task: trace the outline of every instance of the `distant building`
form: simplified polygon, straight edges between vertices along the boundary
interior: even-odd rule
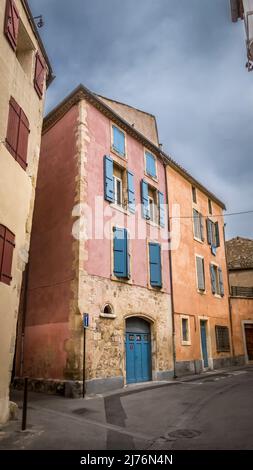
[[[241,237],[237,237],[230,240],[226,243],[231,295],[232,325],[232,331],[234,342],[235,354],[241,356],[248,362],[253,360],[253,240]]]
[[[16,335],[16,329],[22,278],[28,259],[33,210],[38,163],[39,159],[44,102],[46,86],[52,78],[52,70],[28,5],[27,0],[1,0],[0,11],[0,22],[1,26],[0,37],[0,84],[1,88],[0,99],[0,424],[8,419],[9,411],[9,386],[12,372]]]

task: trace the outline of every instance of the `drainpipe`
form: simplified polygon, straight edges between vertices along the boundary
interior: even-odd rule
[[[24,290],[23,305],[21,319],[21,341],[20,362],[20,374],[21,378],[23,376],[24,362],[24,350],[25,330],[26,321],[27,305],[28,284],[29,268],[29,263],[28,261],[24,274]]]
[[[175,333],[176,335],[175,328],[175,319],[174,298],[173,284],[172,263],[172,256],[170,246],[171,239],[168,236],[169,247],[168,251],[169,259],[169,272],[170,280],[171,298],[172,320],[172,337],[173,359],[173,378],[175,379],[177,378],[176,371],[176,348]],[[167,169],[167,165],[163,159],[165,175],[166,193],[167,215],[168,213],[168,231],[170,234],[170,216],[169,205],[168,186]]]
[[[229,307],[229,316],[231,335],[231,343],[232,355],[233,359],[235,357],[234,346],[233,325],[232,318],[232,312],[231,297],[230,284],[228,268],[227,256],[226,239],[225,234],[225,230],[226,224],[224,224],[223,227],[223,232],[225,251],[226,271],[227,280],[229,291],[228,299]]]

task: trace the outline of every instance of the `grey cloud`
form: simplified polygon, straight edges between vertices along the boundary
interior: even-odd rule
[[[251,143],[253,126],[253,75],[245,70],[245,52],[243,23],[232,24],[230,20],[229,0],[120,0],[29,0],[34,14],[43,14],[46,23],[41,33],[52,61],[57,78],[48,91],[47,110],[56,104],[80,82],[97,92],[151,112],[157,116],[160,139],[168,153],[227,203],[228,212],[253,209],[252,173],[253,167]],[[227,237],[238,235],[253,237],[253,215],[227,217]]]

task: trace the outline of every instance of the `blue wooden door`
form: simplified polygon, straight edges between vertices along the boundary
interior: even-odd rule
[[[126,375],[127,383],[134,383],[148,381],[152,379],[151,366],[151,349],[150,334],[146,333],[131,333],[127,332],[126,335]]]
[[[204,363],[204,367],[208,367],[208,357],[207,346],[206,329],[206,321],[202,321],[200,322],[201,338],[202,354]]]

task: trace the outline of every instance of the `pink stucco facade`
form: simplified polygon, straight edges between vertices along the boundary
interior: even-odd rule
[[[125,385],[127,364],[125,341],[126,324],[129,318],[145,320],[149,327],[151,354],[150,358],[151,380],[164,378],[172,375],[172,325],[170,295],[169,259],[167,248],[168,225],[166,215],[164,228],[144,219],[141,210],[141,182],[143,177],[153,190],[163,192],[166,203],[166,183],[165,168],[158,151],[156,157],[157,178],[153,179],[145,173],[144,144],[125,130],[126,158],[122,158],[112,150],[112,135],[113,113],[109,116],[87,99],[76,97],[55,110],[45,123],[43,135],[33,226],[27,293],[27,303],[22,305],[20,319],[20,342],[22,327],[24,332],[24,357],[17,357],[17,371],[23,361],[23,372],[35,380],[65,381],[78,381],[80,388],[84,361],[87,389],[93,392]],[[106,201],[104,197],[104,155],[110,155],[119,168],[131,171],[134,175],[134,186],[136,210],[133,214]],[[130,240],[130,279],[118,279],[113,273],[113,249],[112,228],[115,226],[128,228]],[[155,288],[150,285],[149,242],[160,243],[161,249],[162,288]],[[76,233],[76,227],[82,219],[82,209],[85,205],[93,219],[83,224],[90,236],[84,239],[81,232]],[[89,312],[89,327],[86,333],[86,356],[83,360],[83,339],[82,316],[84,312]],[[104,308],[108,303],[112,308],[112,315],[104,315]],[[95,231],[95,225],[103,228],[98,237]],[[107,230],[103,226],[105,221]]]

